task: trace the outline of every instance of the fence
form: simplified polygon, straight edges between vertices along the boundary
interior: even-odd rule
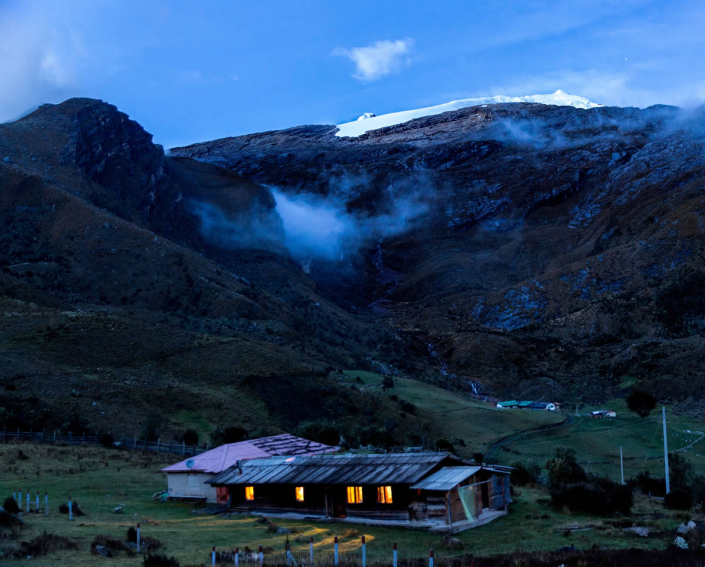
[[[57,431],[49,432],[45,430],[41,432],[13,430],[4,429],[2,435],[3,442],[8,442],[14,440],[42,443],[59,443],[63,445],[80,445],[87,444],[102,445],[102,436],[97,434],[87,436],[85,432],[80,435],[71,434],[61,435]],[[187,456],[194,456],[208,451],[208,446],[204,447],[173,442],[162,443],[160,439],[156,441],[149,441],[145,439],[139,439],[135,436],[113,436],[115,446],[120,448],[136,450],[172,453]]]

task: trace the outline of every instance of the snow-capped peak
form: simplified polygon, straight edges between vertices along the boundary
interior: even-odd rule
[[[439,114],[472,106],[481,105],[507,103],[537,103],[550,105],[567,106],[583,109],[588,109],[603,106],[592,102],[586,98],[566,93],[560,89],[551,94],[532,95],[517,97],[503,96],[483,97],[464,99],[430,107],[387,114],[377,116],[372,113],[366,113],[354,121],[338,125],[339,129],[335,136],[344,137],[357,137],[369,131],[407,122],[414,119]]]

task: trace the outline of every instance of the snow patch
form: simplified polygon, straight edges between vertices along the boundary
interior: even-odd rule
[[[557,90],[554,94],[531,95],[518,97],[501,96],[472,98],[454,101],[435,106],[424,108],[393,113],[377,116],[371,113],[366,113],[354,121],[338,125],[337,137],[357,137],[369,131],[404,123],[414,119],[435,115],[472,106],[492,104],[511,103],[537,103],[550,105],[567,106],[583,109],[588,109],[602,106],[583,97],[568,94],[561,90]]]

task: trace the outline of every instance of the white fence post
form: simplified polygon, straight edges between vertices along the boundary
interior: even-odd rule
[[[394,542],[393,545],[393,567],[397,567],[397,561],[398,555],[397,542]]]
[[[259,548],[259,565],[263,565],[263,546],[260,545]]]
[[[68,502],[69,514],[69,520],[71,521],[73,520],[72,509],[72,501],[70,495],[69,498]]]
[[[362,567],[366,567],[367,562],[366,561],[366,547],[365,536],[363,535],[361,539],[362,547]]]
[[[216,564],[216,549],[214,545],[212,548],[212,565],[215,566]]]
[[[338,538],[336,535],[334,538],[334,565],[337,566],[339,562],[339,553]]]
[[[136,542],[137,553],[140,553],[141,545],[141,536],[140,523],[137,523],[137,527],[136,532],[137,536],[136,537],[137,541]]]
[[[311,535],[310,540],[310,564],[313,565],[314,559],[314,547],[313,538]]]
[[[45,492],[45,514],[48,515],[49,513],[48,496],[48,492]]]
[[[239,565],[239,547],[236,547],[235,549],[234,562],[235,566],[238,567]]]

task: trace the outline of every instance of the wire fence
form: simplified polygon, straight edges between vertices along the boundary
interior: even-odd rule
[[[26,442],[57,444],[68,446],[93,445],[104,445],[105,436],[97,434],[88,435],[84,432],[80,434],[69,433],[65,435],[55,431],[33,431],[9,430],[5,428],[2,433],[2,441],[6,443],[14,440]],[[196,456],[209,450],[209,446],[186,445],[184,441],[180,443],[172,441],[163,442],[159,438],[156,442],[145,439],[139,439],[135,436],[126,436],[122,434],[118,436],[113,435],[113,446],[125,449],[178,454],[184,456]]]

